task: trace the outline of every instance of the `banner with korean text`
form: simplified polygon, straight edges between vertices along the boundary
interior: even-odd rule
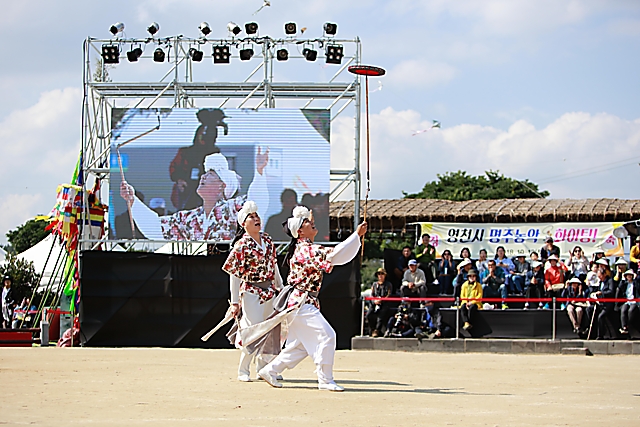
[[[458,258],[462,248],[466,247],[470,249],[472,257],[477,259],[480,249],[487,249],[489,259],[494,256],[498,246],[503,246],[508,257],[523,255],[528,257],[531,251],[539,252],[547,237],[553,237],[555,245],[561,249],[561,258],[567,258],[575,246],[580,246],[589,258],[596,250],[603,250],[607,257],[624,255],[622,241],[613,235],[613,230],[623,224],[610,222],[586,223],[441,223],[432,223],[419,223],[421,231],[420,235],[426,233],[430,235],[430,242],[436,249],[438,258],[446,248],[452,252],[454,258]]]

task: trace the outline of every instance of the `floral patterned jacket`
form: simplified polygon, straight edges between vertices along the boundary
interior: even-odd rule
[[[290,269],[288,277],[288,284],[296,287],[289,300],[288,306],[294,304],[304,292],[319,292],[322,284],[323,272],[330,272],[332,265],[327,259],[327,255],[333,251],[333,248],[327,248],[320,245],[314,244],[308,239],[301,239],[298,242],[294,253],[290,261]],[[319,302],[316,296],[308,295],[307,303],[312,304],[319,308]]]
[[[234,246],[228,256],[222,268],[225,272],[242,280],[242,284],[239,291],[253,293],[259,296],[262,304],[275,296],[276,292],[276,287],[274,286],[275,274],[277,268],[277,260],[275,247],[269,235],[265,233],[261,233],[261,237],[264,245],[264,251],[256,241],[246,232],[242,237]],[[250,283],[259,283],[265,281],[272,281],[271,286],[265,290]]]
[[[160,223],[164,238],[168,240],[232,240],[235,234],[237,221],[237,214],[246,200],[246,196],[238,196],[238,197],[226,200],[222,200],[217,203],[207,216],[203,206],[191,210],[179,211],[171,215],[160,217]]]

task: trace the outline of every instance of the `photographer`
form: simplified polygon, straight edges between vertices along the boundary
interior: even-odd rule
[[[409,302],[402,302],[398,308],[397,313],[389,319],[385,336],[386,337],[409,338],[414,336],[414,326],[412,320],[412,311]]]

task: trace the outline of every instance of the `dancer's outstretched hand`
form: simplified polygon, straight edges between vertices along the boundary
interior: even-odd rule
[[[239,311],[240,311],[239,304],[235,303],[230,306],[232,315],[235,317],[238,317]]]
[[[359,224],[356,231],[359,236],[363,236],[367,231],[367,226],[368,228],[367,222],[362,222],[364,223]]]

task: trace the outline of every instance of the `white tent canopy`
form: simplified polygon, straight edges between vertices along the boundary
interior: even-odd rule
[[[17,257],[33,263],[36,274],[43,274],[40,284],[40,289],[46,288],[53,274],[56,273],[59,277],[64,265],[58,267],[58,271],[53,271],[56,267],[56,261],[64,248],[53,234],[49,234],[46,238],[27,250],[17,255]],[[58,264],[63,263],[66,259],[65,253],[63,253]],[[60,280],[57,277],[54,285],[54,289],[58,288]],[[49,258],[48,263],[46,258]]]

